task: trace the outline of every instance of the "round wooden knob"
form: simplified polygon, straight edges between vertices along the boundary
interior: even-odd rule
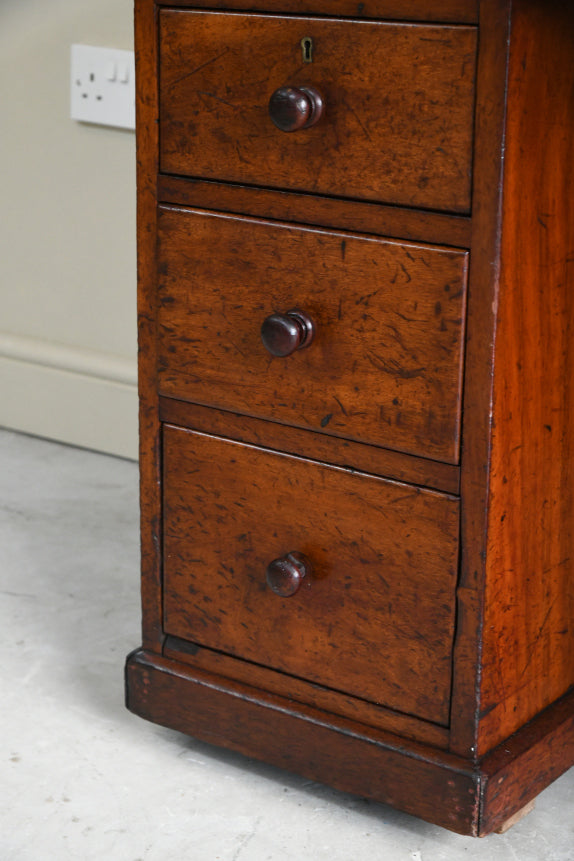
[[[269,103],[269,114],[274,124],[282,131],[291,132],[301,129],[308,128],[316,124],[323,114],[324,104],[320,93],[312,87],[281,87],[272,94]]]
[[[298,310],[291,310],[284,313],[273,313],[265,319],[261,327],[261,338],[265,347],[274,357],[285,357],[308,346],[313,340],[315,329],[313,322],[305,313]]]
[[[267,584],[275,594],[281,597],[288,597],[294,595],[298,590],[304,578],[310,576],[312,569],[309,559],[299,552],[291,552],[286,555],[273,561],[268,565],[266,575]]]

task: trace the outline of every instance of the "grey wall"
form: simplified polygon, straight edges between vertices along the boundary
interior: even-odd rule
[[[135,458],[137,433],[135,376],[136,348],[135,133],[76,123],[69,118],[69,49],[73,42],[127,49],[133,49],[132,0],[0,0],[0,163],[2,167],[2,218],[0,230],[0,425]]]

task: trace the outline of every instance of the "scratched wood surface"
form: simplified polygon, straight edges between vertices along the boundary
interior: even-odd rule
[[[463,834],[476,834],[478,806],[479,778],[463,759],[379,730],[368,730],[360,724],[331,715],[327,723],[324,714],[298,706],[287,697],[279,697],[243,684],[213,677],[197,669],[144,652],[137,652],[130,656],[127,668],[129,708],[148,719],[286,769],[328,783],[338,789],[381,801]]]
[[[167,426],[164,431],[164,586],[165,630],[170,634],[439,723],[447,722],[449,711],[455,584],[458,558],[458,499]],[[281,598],[265,586],[266,565],[293,550],[310,558],[314,570],[293,597]]]
[[[521,810],[535,798],[546,786],[566,771],[574,762],[574,689],[553,705],[543,711],[482,759],[480,769],[482,773],[481,790],[480,837],[502,827],[509,817],[509,812]]]
[[[458,453],[466,253],[434,247],[402,244],[342,233],[301,229],[262,221],[224,217],[162,207],[159,218],[159,374],[161,394],[363,441],[455,464]],[[285,358],[272,358],[261,343],[260,328],[267,315],[295,308],[305,311],[316,323],[316,335],[312,345]]]
[[[156,252],[157,208],[155,202],[155,190],[158,167],[158,128],[154,120],[158,110],[157,65],[156,48],[157,15],[152,0],[139,0],[135,20],[135,47],[138,72],[136,85],[137,123],[137,187],[138,329],[140,515],[143,627],[143,642],[147,649],[160,649],[163,639],[161,609],[161,544],[160,443],[161,431],[158,415],[156,316],[156,299],[157,271]]]
[[[459,468],[453,465],[403,454],[392,450],[333,437],[294,427],[170,398],[161,397],[160,402],[160,416],[162,421],[252,444],[328,463],[333,465],[356,469],[360,471],[453,494],[459,494]]]
[[[472,222],[468,217],[361,201],[337,200],[327,197],[226,183],[161,174],[158,178],[158,198],[159,202],[227,213],[239,214],[364,233],[410,241],[444,245],[466,249],[470,246]]]
[[[573,416],[574,234],[572,155],[574,148],[574,6],[561,0],[364,0],[250,0],[247,14],[244,0],[202,0],[213,12],[185,10],[189,0],[136,0],[142,535],[143,652],[127,659],[128,706],[145,717],[406,810],[465,834],[488,834],[574,762]],[[256,357],[262,318],[304,302],[320,324],[315,344],[286,360]],[[325,88],[326,120],[306,133],[282,134],[267,119],[267,101],[276,86],[307,83]],[[267,563],[296,549],[312,558],[315,572],[295,596],[281,599],[264,585]],[[315,41],[315,63],[301,64],[299,39],[310,34]],[[165,473],[160,473],[162,420],[183,426],[165,428]]]
[[[250,9],[276,12],[346,16],[360,18],[379,18],[403,20],[472,23],[478,20],[478,0],[411,0],[407,3],[403,0],[364,0],[360,3],[355,0],[249,0],[248,5]],[[228,9],[245,9],[246,0],[201,0],[201,7]],[[185,7],[194,5],[192,0],[160,0],[159,5]]]
[[[515,4],[512,34],[506,143],[501,276],[495,362],[494,401],[481,695],[480,753],[491,749],[574,684],[574,211],[574,173],[568,169],[574,147],[574,6],[554,0],[544,3],[522,0]]]
[[[475,132],[472,234],[468,289],[463,404],[464,441],[461,450],[461,553],[460,576],[457,593],[457,632],[455,641],[450,742],[452,751],[464,756],[474,757],[477,749],[483,596],[488,522],[487,515],[495,325],[498,306],[497,301],[500,237],[502,226],[502,181],[504,162],[504,143],[508,46],[510,39],[510,0],[480,0],[480,44],[477,72],[478,77]]]
[[[475,27],[418,26],[383,23],[163,10],[160,15],[160,165],[163,172],[465,213],[470,209],[471,167],[476,41]],[[325,100],[325,115],[315,127],[288,134],[277,129],[268,116],[268,100],[278,87],[304,85],[317,87]],[[302,62],[301,38],[312,37],[314,44],[313,63]]]
[[[291,702],[306,706],[313,706],[325,712],[354,720],[364,725],[394,733],[406,738],[427,743],[436,748],[448,749],[448,728],[385,707],[323,686],[315,682],[310,682],[261,665],[222,653],[176,637],[167,636],[163,655],[179,662],[265,691],[289,698]]]

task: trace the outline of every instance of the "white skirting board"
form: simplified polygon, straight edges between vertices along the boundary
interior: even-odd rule
[[[136,360],[46,342],[31,338],[0,333],[0,426],[90,449],[133,459],[138,457]]]

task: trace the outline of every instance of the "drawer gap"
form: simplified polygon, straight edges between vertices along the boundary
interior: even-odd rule
[[[398,3],[380,6],[377,13],[367,13],[357,18],[357,3],[347,1],[345,5],[348,12],[342,9],[343,4],[339,1],[333,8],[337,8],[336,17],[333,13],[316,11],[311,8],[303,12],[288,8],[291,4],[282,0],[252,0],[248,3],[244,0],[238,0],[221,5],[221,0],[205,0],[200,4],[194,4],[186,0],[156,0],[157,5],[166,10],[212,11],[230,14],[247,14],[255,12],[259,15],[266,15],[270,17],[303,18],[332,20],[382,22],[413,25],[456,26],[466,27],[478,24],[478,10],[476,4],[462,1],[448,4],[447,10],[439,8],[434,16],[428,12],[428,2],[421,3],[411,0],[409,15],[403,8],[398,13]]]
[[[288,196],[303,199],[300,205],[313,204],[322,201],[328,202],[331,206],[338,203],[345,206],[356,206],[371,207],[375,210],[405,213],[410,214],[414,220],[418,216],[436,217],[452,220],[454,226],[458,222],[463,225],[470,236],[470,223],[472,216],[472,207],[461,210],[440,209],[419,205],[408,206],[382,200],[365,200],[357,197],[332,194],[325,192],[318,193],[302,188],[290,188],[255,182],[210,179],[201,175],[184,174],[162,169],[160,165],[158,176],[158,203],[179,203],[180,201],[164,200],[161,189],[167,185],[166,180],[195,184],[204,183],[214,187],[218,186],[246,191]],[[462,245],[466,247],[470,244],[470,240]],[[401,238],[406,239],[405,235],[401,233]],[[445,244],[453,245],[452,241]],[[249,214],[243,211],[242,214]]]
[[[309,460],[339,467],[353,473],[385,478],[446,493],[458,497],[460,488],[460,470],[458,466],[417,458],[387,449],[321,435],[315,432],[284,425],[166,397],[160,397],[160,421],[183,429],[187,428],[218,437],[251,444],[268,450],[302,457]]]
[[[317,227],[328,227],[395,239],[424,242],[462,250],[470,249],[472,224],[471,216],[407,208],[394,205],[335,198],[302,192],[285,191],[257,186],[186,177],[163,173],[158,176],[157,191],[158,203],[225,212],[242,216],[266,217],[283,222],[290,222]]]

